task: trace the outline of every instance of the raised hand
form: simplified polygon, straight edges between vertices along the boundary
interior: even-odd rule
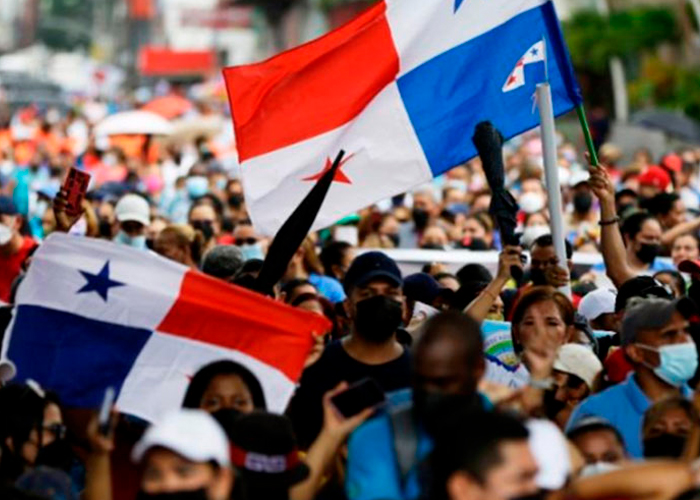
[[[63,232],[68,232],[71,228],[80,218],[85,212],[86,204],[90,202],[84,199],[81,208],[81,213],[75,216],[71,216],[66,213],[67,201],[67,192],[63,189],[61,189],[54,198],[53,203],[53,207],[56,223],[56,231]]]

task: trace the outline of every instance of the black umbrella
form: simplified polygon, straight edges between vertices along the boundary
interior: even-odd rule
[[[262,268],[256,280],[255,289],[267,295],[271,295],[273,287],[283,276],[294,254],[299,248],[314,222],[334,178],[345,152],[341,150],[330,168],[323,175],[284,224],[275,236],[270,246]]]
[[[472,140],[479,154],[488,183],[492,193],[492,198],[489,211],[499,228],[503,245],[510,245],[517,246],[520,242],[520,236],[516,235],[518,204],[510,192],[505,187],[505,170],[502,149],[504,139],[500,132],[489,121],[478,123]],[[511,271],[514,279],[518,282],[522,275],[521,269],[514,267]]]
[[[631,124],[638,125],[650,129],[659,130],[670,136],[681,140],[700,144],[700,124],[684,114],[666,110],[658,109],[651,109],[637,112],[631,117]]]

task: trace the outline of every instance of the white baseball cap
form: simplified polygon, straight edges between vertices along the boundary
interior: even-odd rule
[[[132,453],[132,460],[137,463],[141,462],[148,451],[156,447],[165,448],[193,462],[214,462],[221,466],[230,466],[229,444],[225,432],[212,416],[205,411],[192,409],[180,409],[166,415],[162,420],[148,428],[145,434],[135,446]]]
[[[599,288],[585,295],[579,305],[578,312],[590,322],[597,319],[603,314],[614,313],[617,294],[616,291],[608,288]]]
[[[539,467],[535,481],[538,487],[547,490],[560,490],[566,483],[568,478],[572,471],[571,461],[567,441],[559,428],[553,423],[547,420],[533,419],[526,423],[529,433],[528,445]]]
[[[141,196],[134,194],[127,194],[120,199],[115,208],[115,213],[116,217],[119,222],[135,221],[147,226],[150,224],[150,210],[148,202]]]
[[[581,183],[588,182],[590,178],[590,173],[586,170],[576,170],[571,173],[568,180],[568,184],[570,187],[574,187]]]
[[[589,347],[579,344],[568,343],[562,346],[559,350],[553,368],[561,372],[574,375],[583,380],[590,389],[593,389],[596,379],[603,369],[602,363]]]

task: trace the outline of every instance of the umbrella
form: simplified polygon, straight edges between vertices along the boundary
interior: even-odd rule
[[[142,107],[141,110],[155,113],[169,120],[171,120],[182,115],[192,109],[193,105],[190,101],[183,97],[175,95],[170,95],[153,99]]]
[[[127,111],[114,114],[109,116],[100,122],[95,128],[95,135],[169,135],[173,132],[173,127],[168,121],[157,114],[146,111]]]
[[[218,115],[202,116],[176,120],[172,122],[173,127],[173,131],[168,140],[169,143],[182,143],[191,142],[200,137],[211,138],[216,136],[222,131],[224,124],[224,120],[222,116]]]
[[[700,124],[684,114],[666,110],[656,109],[651,109],[638,112],[633,115],[631,119],[632,124],[638,125],[646,128],[659,130],[672,137],[685,141],[696,143],[700,143]]]

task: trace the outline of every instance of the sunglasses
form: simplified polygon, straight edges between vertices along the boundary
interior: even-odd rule
[[[235,244],[236,246],[251,245],[258,243],[258,239],[252,237],[248,238],[236,239]]]

